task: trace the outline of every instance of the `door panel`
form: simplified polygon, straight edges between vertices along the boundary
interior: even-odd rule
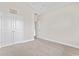
[[[14,20],[15,20],[15,25],[14,23],[15,31],[14,33],[15,41],[20,42],[18,41],[23,41],[24,39],[24,19],[23,21],[22,17],[16,16]]]
[[[1,14],[0,16],[0,47],[1,45]]]
[[[12,16],[8,14],[7,16],[6,14],[6,24],[7,22],[6,27],[6,32],[7,34],[6,33],[7,39],[6,43],[12,43],[13,42],[12,33]]]
[[[6,30],[6,22],[5,15],[2,15],[2,20],[1,18],[2,22],[2,32],[1,34],[2,46],[5,42],[6,44],[6,33],[7,35]]]
[[[11,21],[10,20],[12,19],[9,19],[8,15],[4,14],[2,16],[2,35],[1,33],[2,37],[2,45],[4,45],[10,42],[11,36],[10,30],[11,28],[10,29],[11,23],[10,25]]]
[[[12,42],[12,32],[11,34],[12,27],[12,23],[11,25],[12,21],[11,19],[12,19],[10,15],[6,14],[8,15],[4,14],[2,17],[2,44],[4,45],[8,44]]]

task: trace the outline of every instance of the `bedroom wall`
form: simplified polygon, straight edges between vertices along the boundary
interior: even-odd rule
[[[38,37],[41,38],[51,41],[57,42],[63,44],[78,48],[79,48],[79,3],[73,3],[73,4],[66,6],[56,10],[57,11],[53,11],[51,8],[51,11],[49,11],[46,13],[40,16],[40,21],[37,23],[39,24],[38,27]]]

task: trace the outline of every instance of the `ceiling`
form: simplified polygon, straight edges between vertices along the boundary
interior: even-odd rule
[[[70,4],[72,3],[70,2],[29,2],[28,5],[32,8],[34,13],[41,13],[39,14],[44,13],[51,9],[54,11],[55,10],[61,8]]]

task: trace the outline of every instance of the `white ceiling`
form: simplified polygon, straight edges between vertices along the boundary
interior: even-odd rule
[[[54,11],[55,10],[68,5],[72,3],[70,2],[30,2],[28,3],[33,10],[33,12],[39,13],[43,13],[46,12],[51,9]]]

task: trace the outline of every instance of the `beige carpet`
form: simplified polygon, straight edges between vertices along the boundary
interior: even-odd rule
[[[18,44],[6,47],[2,48],[0,48],[0,55],[3,56],[57,56],[70,55],[79,55],[79,49],[77,49],[65,46],[51,42],[44,40],[40,39],[36,39],[36,40],[24,43],[20,44]],[[71,54],[71,52],[72,52],[72,53]]]

